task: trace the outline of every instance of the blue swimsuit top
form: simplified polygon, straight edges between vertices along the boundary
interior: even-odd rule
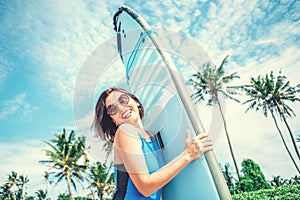
[[[160,200],[161,193],[161,189],[155,192],[148,197],[143,196],[137,189],[130,178],[128,173],[125,168],[124,164],[114,164],[114,175],[116,186],[115,192],[114,193],[113,200]],[[154,138],[150,135],[151,141],[146,141],[140,134],[140,138],[142,143],[142,150],[147,164],[148,170],[150,174],[156,171],[164,165],[164,161],[158,144]]]

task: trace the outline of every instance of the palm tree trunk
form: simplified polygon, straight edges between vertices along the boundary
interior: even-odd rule
[[[290,157],[298,172],[299,174],[300,172],[300,171],[293,157],[290,152],[283,136],[281,131],[279,127],[276,119],[273,112],[271,111],[270,111],[274,120],[276,127],[279,133],[285,147]]]
[[[13,186],[12,184],[8,190],[8,197],[10,198],[12,195],[13,199],[14,200],[16,200],[16,196],[15,192],[11,192],[11,190]]]
[[[21,194],[21,199],[25,198],[23,197],[24,195],[24,184],[22,184],[20,194],[21,192],[20,196]]]
[[[99,191],[98,189],[98,196],[100,199],[98,200],[102,200],[103,198],[103,194],[102,190],[104,189],[100,189]]]
[[[94,191],[93,192],[92,188],[90,188],[91,193],[91,197],[92,196],[94,200],[96,199]]]
[[[222,116],[223,123],[226,135],[226,136],[228,143],[230,151],[235,167],[238,178],[238,180],[240,180],[240,176],[237,163],[234,154],[231,142],[227,128],[227,126],[224,114],[223,113],[221,105],[217,94],[216,96],[217,102],[221,116]]]
[[[291,140],[293,144],[294,148],[299,160],[300,160],[300,155],[298,150],[297,145],[295,141],[295,139],[291,130],[287,122],[286,118],[282,112],[280,110],[280,114],[282,118],[283,119],[286,126],[288,130],[289,134],[291,138]]]
[[[68,188],[69,194],[69,196],[70,200],[74,200],[71,187],[70,173],[68,170],[66,176]]]

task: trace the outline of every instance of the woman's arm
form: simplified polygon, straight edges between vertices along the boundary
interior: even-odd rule
[[[148,173],[148,170],[141,146],[142,144],[138,134],[138,130],[133,126],[128,124],[120,126],[115,137],[115,144],[114,148],[116,148],[121,158],[130,177],[137,188],[144,196],[148,196],[156,191],[161,188],[171,180],[186,166],[192,161],[198,158],[205,152],[211,150],[213,145],[211,141],[207,137],[207,135],[203,134],[196,137],[189,141],[189,134],[187,131],[187,136],[186,147],[184,151],[170,162],[155,172],[151,174]]]

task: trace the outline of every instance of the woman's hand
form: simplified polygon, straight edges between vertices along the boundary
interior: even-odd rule
[[[196,136],[195,138],[191,139],[190,138],[190,134],[189,130],[186,130],[186,141],[185,156],[187,161],[190,162],[196,159],[197,159],[206,152],[211,150],[213,149],[213,145],[212,140],[208,138],[208,134],[204,133],[202,133]]]

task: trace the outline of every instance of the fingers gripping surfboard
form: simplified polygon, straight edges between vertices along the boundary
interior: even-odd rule
[[[166,163],[170,161],[184,150],[185,146],[186,129],[190,130],[192,135],[195,136],[194,129],[186,110],[184,104],[168,68],[166,66],[171,58],[166,59],[161,56],[161,49],[158,49],[155,43],[158,39],[160,34],[163,34],[162,30],[153,29],[147,24],[141,24],[141,18],[143,23],[144,21],[140,15],[127,6],[122,6],[114,17],[115,30],[117,33],[117,44],[119,53],[126,70],[126,77],[132,93],[136,95],[143,104],[145,111],[144,125],[146,129],[151,130],[156,133],[159,132],[161,137],[160,143],[163,144],[162,151]],[[197,199],[220,199],[217,189],[206,160],[204,156],[199,159],[194,161],[185,168],[171,181],[163,188],[163,199],[168,200]],[[172,73],[180,77],[175,68]]]

